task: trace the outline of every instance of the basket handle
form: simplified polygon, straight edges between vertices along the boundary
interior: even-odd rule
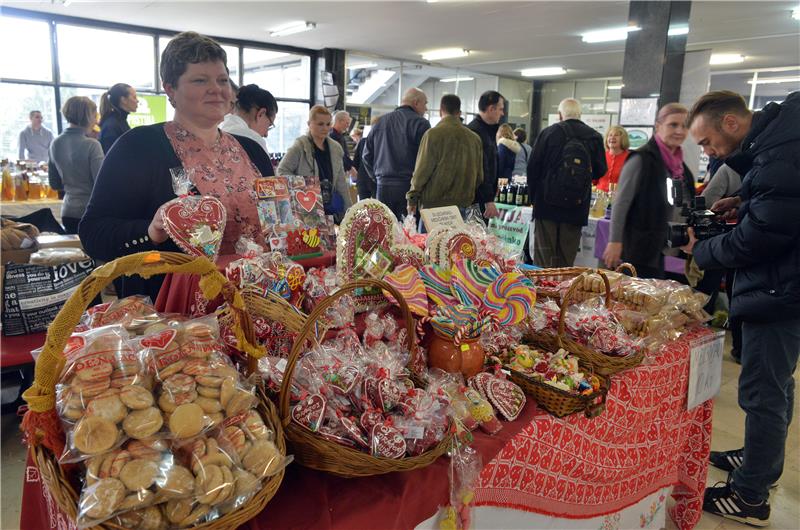
[[[624,262],[619,265],[615,268],[615,272],[622,272],[627,269],[631,274],[632,277],[637,277],[638,275],[637,271],[634,265],[628,262]]]
[[[562,299],[559,315],[558,330],[556,337],[559,348],[563,348],[562,338],[565,334],[565,319],[567,308],[572,302],[572,300],[582,284],[584,278],[594,274],[598,274],[604,283],[605,291],[605,303],[606,308],[610,308],[611,299],[610,284],[606,275],[600,269],[589,269],[578,276],[573,280]]]
[[[45,344],[36,364],[33,385],[22,395],[33,412],[45,412],[55,407],[55,386],[65,363],[63,355],[64,348],[78,323],[83,313],[95,297],[114,280],[124,275],[139,275],[145,278],[168,273],[197,274],[201,276],[200,287],[205,299],[212,299],[221,293],[232,309],[235,321],[235,333],[241,334],[240,342],[250,357],[264,355],[264,351],[255,346],[253,323],[244,310],[244,302],[236,289],[217,269],[216,265],[207,259],[174,252],[143,252],[126,256],[107,263],[96,269],[80,284],[63,306],[48,329]],[[254,366],[251,360],[249,368]]]
[[[366,278],[349,282],[333,294],[323,299],[308,316],[300,333],[293,343],[284,372],[279,395],[279,414],[285,427],[291,420],[289,410],[291,391],[291,382],[294,370],[307,340],[311,338],[317,320],[340,298],[349,293],[361,288],[372,287],[387,291],[393,296],[398,303],[405,322],[407,333],[406,341],[410,352],[409,366],[413,366],[417,351],[414,320],[406,301],[396,288],[381,280]]]

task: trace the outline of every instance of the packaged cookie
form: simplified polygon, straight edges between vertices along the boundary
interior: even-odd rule
[[[67,439],[64,453],[59,460],[63,463],[79,461],[92,456],[104,453],[118,446],[128,438],[149,438],[161,429],[163,419],[155,407],[152,392],[153,378],[145,372],[141,361],[123,326],[115,325],[96,329],[73,335],[69,340],[65,354],[65,365],[56,388],[56,409],[62,421]]]
[[[94,306],[88,309],[82,319],[82,324],[91,329],[114,324],[121,324],[129,331],[135,333],[161,318],[148,296],[135,295]]]

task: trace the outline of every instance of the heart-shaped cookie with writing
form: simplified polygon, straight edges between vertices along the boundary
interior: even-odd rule
[[[403,436],[397,429],[383,424],[373,426],[371,441],[371,454],[374,456],[396,459],[402,458],[406,452],[406,442]]]
[[[490,402],[502,415],[506,420],[511,421],[515,420],[519,415],[524,407],[526,400],[525,395],[518,385],[508,380],[496,378],[494,378],[487,383],[487,397]]]
[[[295,191],[295,197],[297,201],[301,208],[308,212],[312,212],[318,200],[318,195],[315,191],[311,190],[305,191]]]
[[[293,421],[313,432],[317,432],[320,428],[325,415],[327,403],[326,399],[321,394],[313,394],[296,404],[292,410],[291,416]]]
[[[195,256],[204,257],[214,260],[219,251],[226,223],[226,210],[222,202],[213,197],[183,196],[168,202],[161,208],[161,212],[164,229],[177,246],[187,253]]]

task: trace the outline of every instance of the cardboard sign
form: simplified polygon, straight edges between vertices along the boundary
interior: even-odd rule
[[[689,382],[687,396],[687,410],[691,410],[698,405],[716,396],[720,389],[721,383],[722,361],[725,332],[717,332],[712,335],[703,337],[694,341],[690,345],[690,363]]]
[[[420,214],[425,227],[428,233],[432,232],[434,229],[442,227],[447,229],[458,228],[465,226],[460,210],[457,206],[445,206],[447,207],[430,208],[420,210]]]

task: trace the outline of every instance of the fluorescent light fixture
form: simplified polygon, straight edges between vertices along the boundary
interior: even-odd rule
[[[582,41],[586,43],[596,43],[616,41],[625,40],[629,32],[638,31],[642,28],[636,26],[626,26],[609,29],[593,31],[582,34]]]
[[[422,54],[422,58],[427,61],[432,61],[455,58],[465,57],[470,54],[470,50],[459,48],[445,48],[428,51]]]
[[[525,69],[521,71],[521,75],[525,77],[530,77],[551,76],[562,75],[568,72],[565,68],[559,66],[557,67],[545,67]]]
[[[684,35],[688,34],[689,30],[689,26],[685,26],[681,25],[683,26],[674,26],[669,28],[668,32],[668,36],[673,36]]]
[[[709,64],[712,65],[722,65],[739,63],[744,62],[745,56],[740,54],[712,54]]]
[[[453,78],[448,78],[440,79],[439,81],[443,83],[452,82],[458,82],[471,81],[475,79],[472,77],[451,77]]]
[[[792,18],[795,20],[800,20],[800,7],[796,7],[798,8],[794,8],[792,12]]]
[[[615,85],[608,85],[608,90],[620,90],[626,85],[622,84],[619,84]]]
[[[660,95],[660,93],[652,93],[648,96],[651,97],[659,97]]]
[[[357,64],[350,65],[346,68],[349,70],[366,69],[371,68],[375,68],[378,66],[377,63],[359,63]]]
[[[272,29],[269,34],[272,37],[278,37],[290,35],[310,30],[316,28],[316,23],[304,21],[294,21]]]
[[[786,76],[784,77],[764,78],[760,78],[755,81],[755,85],[768,84],[774,84],[795,82],[796,83],[800,83],[800,76]],[[752,79],[747,81],[748,84],[754,84],[754,81]]]

